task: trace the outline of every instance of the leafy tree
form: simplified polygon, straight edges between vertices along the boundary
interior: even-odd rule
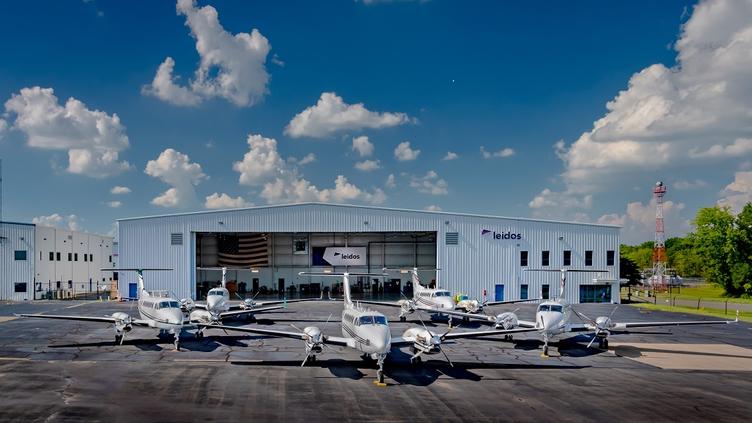
[[[743,295],[747,296],[752,295],[752,203],[748,203],[736,217],[734,223],[733,227],[729,229],[725,251],[730,272],[730,287],[725,287],[727,293],[736,296]]]
[[[642,278],[638,267],[636,263],[627,257],[622,255],[620,258],[620,274],[621,278],[628,280],[627,285],[630,286],[636,285],[640,283]]]
[[[703,262],[703,276],[710,282],[718,284],[723,287],[728,294],[738,295],[734,289],[731,274],[731,267],[727,258],[730,244],[729,238],[734,226],[734,217],[728,208],[715,207],[698,209],[694,222],[696,230],[689,236],[696,252]]]

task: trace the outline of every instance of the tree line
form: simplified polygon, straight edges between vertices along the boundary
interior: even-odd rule
[[[703,277],[706,281],[720,285],[729,296],[737,297],[741,296],[752,297],[752,203],[747,203],[739,214],[735,215],[728,207],[717,206],[699,209],[692,223],[695,230],[684,237],[674,237],[666,240],[668,267],[674,269],[680,277]],[[629,279],[631,284],[639,281],[639,270],[652,268],[653,240],[635,246],[621,245],[621,277]]]

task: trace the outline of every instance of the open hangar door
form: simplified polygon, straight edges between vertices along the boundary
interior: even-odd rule
[[[323,291],[341,292],[341,280],[337,278],[302,276],[298,272],[357,272],[380,273],[384,267],[399,269],[419,268],[432,269],[436,267],[436,232],[364,233],[196,233],[196,299],[203,299],[210,288],[217,285],[221,279],[221,270],[206,270],[210,268],[227,267],[227,286],[234,298],[257,295],[288,296],[317,296]],[[352,277],[353,294],[373,295],[388,294],[398,297],[401,290],[409,295],[412,288],[410,274],[390,270],[386,278]],[[435,281],[437,276],[435,270],[420,270],[419,274],[422,282],[427,285]]]

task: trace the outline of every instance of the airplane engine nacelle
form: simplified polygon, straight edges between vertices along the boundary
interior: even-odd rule
[[[120,312],[112,313],[112,317],[116,320],[115,326],[117,331],[120,332],[124,331],[127,332],[132,329],[132,317],[126,313]]]
[[[427,330],[420,328],[408,328],[403,334],[403,338],[413,338],[416,340],[413,345],[414,350],[422,351],[429,353],[437,352],[440,341],[432,334]]]
[[[597,329],[601,331],[604,330],[611,328],[612,324],[611,318],[606,316],[600,316],[595,321]]]
[[[191,311],[189,315],[189,320],[192,322],[207,323],[211,323],[212,319],[211,313],[205,310],[201,309],[196,309]]]
[[[505,312],[496,316],[495,328],[499,329],[503,329],[507,330],[512,329],[518,327],[519,323],[518,319],[515,313],[511,312]]]
[[[190,313],[195,307],[195,302],[190,298],[185,298],[180,300],[180,304],[182,311]]]
[[[308,350],[317,353],[322,353],[322,340],[323,342],[321,331],[318,327],[313,326],[309,326],[304,328],[303,332],[309,337],[306,341],[306,346]]]
[[[247,309],[251,309],[254,307],[254,303],[253,299],[244,299],[242,303],[241,304],[241,308],[247,310]]]
[[[414,301],[410,300],[403,299],[398,301],[398,303],[400,306],[403,312],[407,313],[411,313],[415,310],[415,306]]]

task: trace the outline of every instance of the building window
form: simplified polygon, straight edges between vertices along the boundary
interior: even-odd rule
[[[14,257],[16,261],[23,261],[27,260],[27,251],[25,250],[15,250],[14,253]]]
[[[112,256],[110,254],[108,260],[111,264],[112,260]]]
[[[523,284],[521,285],[520,298],[523,300],[528,299],[528,284]]]
[[[43,254],[41,250],[40,253],[40,259],[38,260],[42,261],[43,259]]]
[[[61,261],[61,254],[62,253],[58,252],[56,254],[56,261]]]
[[[87,262],[88,260],[88,256],[87,254],[83,254],[84,260],[84,262]]]
[[[94,261],[93,254],[89,254],[89,261],[92,262]]]
[[[71,262],[73,258],[73,254],[72,253],[68,253],[68,261]]]
[[[14,283],[14,292],[19,293],[23,293],[27,292],[27,283],[20,283],[16,282],[18,283]]]
[[[563,266],[571,266],[571,250],[564,250],[563,255]]]
[[[77,263],[78,259],[78,253],[74,253],[74,261],[76,261]]]
[[[296,236],[293,241],[293,254],[299,255],[303,255],[308,254],[308,241],[307,236]]]
[[[585,252],[585,266],[592,266],[593,260],[593,251],[589,250],[588,250],[586,251]]]
[[[542,251],[541,264],[543,266],[549,266],[549,260],[550,252],[548,251]]]
[[[614,266],[615,262],[615,251],[613,250],[608,250],[607,253],[607,266]]]
[[[524,267],[528,266],[528,251],[520,251],[520,266]]]
[[[49,261],[54,261],[54,252],[49,252]]]
[[[447,232],[445,236],[445,244],[448,245],[458,245],[459,235],[458,237],[458,232]]]
[[[543,284],[542,287],[541,294],[541,298],[544,299],[549,299],[550,297],[550,285],[548,284]]]

